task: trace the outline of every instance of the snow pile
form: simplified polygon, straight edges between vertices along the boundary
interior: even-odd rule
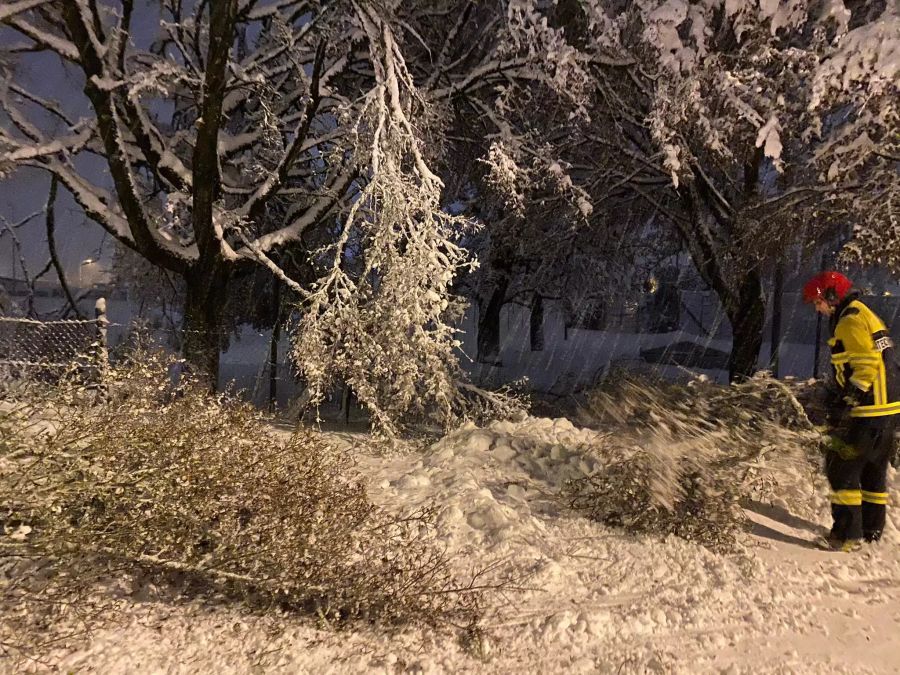
[[[528,418],[521,422],[497,421],[482,429],[470,424],[449,435],[431,447],[425,455],[410,468],[395,478],[381,480],[377,487],[386,501],[402,496],[406,503],[418,507],[433,503],[438,505],[437,525],[440,538],[454,544],[499,552],[511,550],[511,540],[517,537],[542,535],[546,530],[545,517],[559,514],[562,506],[557,496],[567,482],[592,474],[599,465],[598,458],[591,456],[589,447],[603,435],[588,429],[577,429],[568,419]],[[484,481],[486,473],[492,477]]]
[[[437,443],[414,469],[379,485],[390,496],[402,494],[422,507],[432,499],[439,505],[438,522],[440,536],[502,551],[513,534],[535,536],[544,531],[542,516],[560,513],[566,503],[598,522],[636,532],[680,536],[719,551],[734,550],[750,523],[741,504],[747,501],[764,502],[806,516],[821,511],[821,503],[815,496],[820,439],[788,386],[763,376],[740,386],[722,387],[698,380],[687,387],[640,380],[617,379],[612,390],[595,392],[581,416],[595,428],[577,428],[567,419],[528,418],[524,423],[495,422],[483,429],[467,426]],[[487,469],[498,473],[498,478],[486,486],[474,477]]]

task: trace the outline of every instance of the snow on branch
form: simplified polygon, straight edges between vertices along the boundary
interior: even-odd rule
[[[5,23],[40,46],[51,51],[72,62],[77,62],[80,57],[77,49],[73,43],[61,35],[49,32],[40,28],[20,17],[15,16],[5,21]]]
[[[323,67],[325,55],[325,42],[319,44],[313,66],[307,104],[300,120],[295,128],[278,164],[268,177],[257,189],[251,197],[242,207],[240,211],[241,215],[253,217],[264,209],[266,203],[285,181],[289,173],[302,151],[320,101],[320,94],[319,83]]]
[[[305,208],[302,213],[283,227],[258,237],[253,243],[254,248],[263,252],[267,252],[295,241],[310,227],[318,223],[347,191],[355,178],[358,170],[354,166],[347,165],[326,188],[320,190],[321,194],[312,205]],[[238,254],[242,255],[242,250],[238,249]]]
[[[15,83],[9,83],[9,90],[16,95],[37,105],[59,119],[63,123],[70,128],[75,127],[75,122],[68,116],[57,102],[48,100],[33,93],[20,86]]]
[[[38,7],[49,2],[49,0],[14,0],[4,7],[0,7],[0,21],[4,21],[16,15]]]
[[[386,430],[406,415],[431,414],[448,425],[471,410],[458,387],[455,324],[463,305],[450,289],[457,275],[473,267],[461,241],[476,229],[475,224],[444,209],[454,199],[446,159],[456,112],[497,129],[496,142],[524,165],[523,181],[539,176],[551,202],[567,201],[584,222],[592,213],[591,197],[550,142],[515,127],[516,104],[534,90],[566,108],[586,120],[589,76],[597,61],[616,66],[630,61],[610,52],[580,51],[566,41],[564,29],[548,24],[549,4],[539,0],[440,3],[440,12],[427,3],[305,0],[224,0],[213,3],[141,3],[142,35],[130,35],[133,3],[80,0],[55,4],[52,13],[18,1],[21,12],[4,14],[3,22],[22,37],[63,56],[90,105],[91,124],[79,128],[65,119],[69,91],[48,99],[27,95],[0,124],[12,161],[56,174],[87,214],[148,262],[183,276],[191,303],[253,260],[291,286],[277,262],[284,251],[318,281],[292,287],[302,299],[295,360],[321,395],[336,377],[348,381]],[[79,173],[81,153],[104,158],[115,190],[109,195]],[[49,119],[66,122],[66,131],[53,137],[45,128]],[[19,74],[12,74],[14,86],[27,90]]]
[[[114,198],[104,190],[91,184],[71,167],[55,158],[48,158],[42,162],[26,162],[25,165],[43,168],[58,177],[59,181],[67,188],[88,216],[103,227],[118,240],[134,249],[135,245],[131,237],[128,222],[122,213],[114,207]]]
[[[30,160],[49,155],[54,155],[65,151],[75,153],[84,147],[93,136],[94,130],[91,126],[86,126],[73,135],[61,138],[38,145],[30,145],[18,144],[11,138],[0,135],[0,143],[6,145],[8,153],[5,158],[9,162],[15,163]]]
[[[313,403],[317,403],[337,380],[345,381],[370,411],[378,429],[391,434],[406,420],[425,417],[446,425],[465,415],[466,399],[457,384],[458,368],[453,350],[459,345],[453,323],[464,307],[449,289],[456,274],[472,265],[457,238],[473,229],[475,224],[441,210],[442,181],[431,170],[421,150],[421,131],[412,124],[412,111],[425,105],[416,89],[389,24],[357,4],[357,11],[367,35],[378,87],[369,93],[355,128],[359,161],[370,166],[363,186],[342,223],[339,238],[317,254],[327,268],[302,305],[302,315],[294,332],[292,356],[309,383]]]

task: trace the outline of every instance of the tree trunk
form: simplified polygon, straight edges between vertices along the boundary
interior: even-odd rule
[[[774,377],[779,378],[780,362],[780,354],[782,335],[782,313],[783,285],[783,271],[784,267],[783,263],[778,261],[774,275],[771,336],[771,367]]]
[[[729,381],[733,382],[752,376],[756,369],[762,343],[765,319],[765,307],[759,270],[753,269],[737,274],[729,268],[728,254],[736,252],[727,250],[729,245],[716,238],[712,233],[723,228],[722,217],[716,215],[696,189],[682,191],[682,200],[689,218],[676,221],[695,266],[701,277],[717,295],[731,325],[733,340],[728,364]]]
[[[479,312],[478,331],[478,362],[495,363],[499,362],[500,313],[505,301],[505,297],[509,282],[505,277],[501,277],[495,286],[486,305],[478,305],[485,308]]]
[[[820,356],[822,341],[822,323],[823,325],[822,315],[816,312],[816,332],[814,350],[814,360],[812,372],[813,379],[818,379],[819,375]],[[821,258],[820,271],[825,271],[827,263],[827,254],[823,253]]]
[[[200,270],[193,271],[186,278],[187,291],[186,295],[183,326],[184,333],[183,348],[183,355],[197,377],[205,382],[211,392],[218,388],[219,374],[219,363],[222,332],[223,311],[229,278],[228,270],[222,265],[206,273]]]
[[[737,294],[732,295],[731,299],[726,301],[725,310],[732,327],[732,347],[729,359],[729,382],[739,381],[752,376],[757,367],[762,342],[765,319],[765,304],[763,296],[761,280],[758,271],[750,271],[746,275]]]
[[[544,348],[544,336],[543,332],[544,322],[544,311],[543,298],[539,293],[535,293],[532,300],[530,315],[530,347],[531,351],[542,351]]]

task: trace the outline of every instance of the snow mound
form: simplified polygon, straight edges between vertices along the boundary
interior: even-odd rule
[[[431,503],[438,505],[438,526],[440,536],[450,541],[505,550],[511,537],[538,536],[546,530],[545,519],[560,514],[560,504],[557,495],[566,482],[589,475],[598,469],[598,460],[589,454],[588,447],[603,435],[588,429],[578,429],[567,419],[532,418],[516,423],[499,420],[484,428],[467,425],[437,442],[410,468],[395,478],[382,481],[379,487],[385,493],[379,498],[390,502],[401,497],[407,505],[422,506]]]

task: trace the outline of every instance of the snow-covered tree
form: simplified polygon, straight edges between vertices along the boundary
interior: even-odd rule
[[[438,402],[445,413],[453,407],[453,346],[451,280],[469,261],[456,239],[473,224],[445,213],[438,165],[447,145],[447,121],[460,101],[493,109],[499,84],[542,76],[534,66],[542,55],[512,40],[510,27],[522,23],[509,4],[446,0],[426,3],[383,0],[225,0],[213,2],[178,0],[30,0],[5,5],[0,13],[8,43],[0,136],[5,170],[31,166],[54,174],[93,220],[150,263],[184,278],[185,355],[215,381],[224,301],[230,278],[253,265],[264,264],[303,299],[295,352],[297,364],[319,393],[335,375],[351,382],[364,402],[375,404],[375,377],[396,382],[378,400]],[[18,64],[38,52],[54,54],[76,88],[54,99],[38,95]],[[304,249],[315,272],[313,284],[289,280],[275,262],[283,248]],[[472,43],[459,40],[462,29],[479,37]]]
[[[650,209],[682,237],[703,279],[718,295],[732,326],[734,341],[729,370],[733,378],[750,374],[757,363],[764,317],[761,275],[765,261],[779,256],[790,244],[814,240],[849,222],[857,224],[857,251],[871,259],[896,219],[898,70],[896,57],[900,44],[897,3],[789,0],[650,0],[630,4],[601,0],[560,0],[551,22],[536,33],[533,20],[520,30],[521,39],[545,44],[547,52],[565,63],[555,71],[570,82],[574,105],[567,144],[556,143],[546,161],[564,166],[575,185],[585,190],[594,210],[615,201]],[[505,153],[502,175],[515,177],[521,172],[515,153]],[[526,127],[508,132],[507,147],[534,135]],[[516,199],[515,181],[507,179],[513,203]]]
[[[499,90],[493,106],[469,100],[455,117],[448,135],[455,141],[448,168],[448,187],[458,197],[454,205],[483,222],[483,228],[465,243],[478,256],[479,270],[464,279],[465,294],[478,300],[478,359],[492,363],[498,358],[500,309],[507,303],[523,305],[539,315],[543,299],[563,300],[563,306],[575,312],[594,304],[615,304],[644,280],[641,267],[672,243],[651,241],[645,235],[650,212],[623,211],[618,200],[591,202],[584,164],[591,159],[580,155],[577,147],[585,141],[576,123],[584,119],[584,104],[588,74],[582,68],[584,60],[555,21],[561,6],[549,3],[510,2],[508,17],[512,30],[510,45],[537,56],[533,77],[507,80]]]

